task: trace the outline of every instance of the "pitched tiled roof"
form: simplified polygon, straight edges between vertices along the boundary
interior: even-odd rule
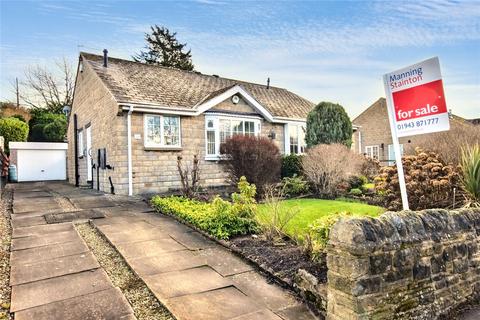
[[[285,89],[270,86],[268,89],[263,85],[256,84],[193,72],[158,66],[154,66],[136,62],[108,57],[108,68],[103,68],[103,56],[81,52],[82,60],[90,64],[118,102],[156,105],[167,108],[192,108],[199,103],[208,100],[208,97],[214,97],[237,84],[241,86],[275,117],[280,117],[300,119],[304,119],[315,104]]]

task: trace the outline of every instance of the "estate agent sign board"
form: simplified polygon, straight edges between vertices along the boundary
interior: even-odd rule
[[[449,130],[449,116],[446,104],[438,57],[435,57],[384,75],[384,83],[391,131],[394,148],[403,206],[404,210],[408,210],[408,202],[401,158],[400,146],[398,140],[401,137]]]

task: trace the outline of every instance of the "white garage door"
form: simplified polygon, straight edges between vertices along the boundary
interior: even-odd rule
[[[63,180],[66,180],[66,155],[67,143],[47,143],[25,142],[9,142],[11,152],[16,151],[17,157],[16,161],[17,169],[18,182],[27,181]]]

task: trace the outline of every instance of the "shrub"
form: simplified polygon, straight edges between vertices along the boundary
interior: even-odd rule
[[[353,131],[350,119],[344,109],[341,105],[328,102],[321,102],[307,115],[307,123],[305,140],[309,148],[318,144],[342,144],[350,148],[352,141],[352,137]]]
[[[470,147],[468,147],[462,150],[461,164],[462,178],[462,183],[463,187],[466,192],[469,199],[469,204],[475,206],[480,206],[480,145],[477,144]]]
[[[17,114],[13,115],[10,117],[15,118],[23,122],[27,123],[27,122],[23,115]]]
[[[364,155],[362,164],[359,172],[369,180],[373,180],[376,176],[378,176],[380,168],[380,163],[378,159],[367,157],[365,157]]]
[[[279,149],[269,138],[237,135],[228,139],[221,146],[221,153],[225,155],[222,160],[228,174],[229,178],[232,183],[237,183],[242,176],[245,176],[248,181],[256,185],[257,191],[261,193],[265,185],[279,181],[281,164],[281,158]]]
[[[295,175],[291,177],[286,177],[282,179],[282,187],[284,195],[288,197],[291,197],[308,193],[310,188],[309,189],[309,184],[304,178],[300,176]]]
[[[346,181],[349,176],[358,174],[362,160],[360,156],[355,153],[345,146],[340,144],[332,144],[330,145],[319,145],[308,150],[307,154],[303,157],[302,164],[305,175],[312,183],[316,192],[320,195],[331,197],[337,196],[338,191],[338,187],[340,183]]]
[[[0,136],[4,136],[5,149],[8,153],[9,147],[9,141],[26,141],[28,136],[28,132],[29,130],[28,125],[24,122],[16,118],[11,117],[7,118],[0,118]]]
[[[52,122],[43,126],[43,137],[44,137],[46,141],[55,142],[60,142],[64,141],[66,133],[67,123],[66,119],[65,118],[61,118],[59,117]]]
[[[299,212],[299,208],[292,208],[284,206],[282,201],[284,197],[284,188],[277,188],[273,185],[270,185],[265,188],[265,192],[264,196],[265,198],[266,210],[258,213],[257,217],[264,235],[270,240],[275,240],[283,238],[286,234],[285,229],[287,225]]]
[[[191,171],[187,164],[185,169],[182,163],[182,158],[180,154],[177,158],[177,170],[178,170],[182,186],[182,192],[184,196],[188,198],[192,198],[197,195],[199,189],[200,173],[198,156],[194,154]]]
[[[301,166],[302,156],[300,155],[295,154],[291,154],[289,155],[283,156],[282,159],[281,174],[282,178],[287,177],[292,177],[295,175],[299,176],[302,175],[302,164]]]
[[[349,195],[350,194],[354,196],[361,196],[363,192],[362,191],[360,188],[353,188],[349,191]]]
[[[420,210],[430,208],[438,208],[447,207],[453,203],[453,189],[459,187],[459,174],[453,166],[445,164],[436,153],[427,151],[417,148],[415,155],[410,155],[402,157],[409,204],[412,210]],[[386,205],[389,210],[397,210],[401,208],[401,198],[398,178],[396,166],[389,166],[381,168],[379,176],[375,180],[375,187],[385,197]]]
[[[177,216],[181,219],[205,231],[215,237],[221,239],[227,239],[232,236],[248,234],[257,231],[258,226],[254,218],[256,214],[255,190],[255,186],[249,184],[243,177],[238,185],[239,193],[232,194],[232,202],[226,201],[217,196],[211,203],[201,202],[197,200],[174,196],[163,198],[159,196],[154,196],[151,201],[152,205],[160,212]]]
[[[432,151],[438,154],[443,161],[447,164],[459,165],[462,157],[462,150],[471,145],[480,144],[480,126],[468,123],[463,119],[453,116],[450,122],[450,130],[425,135],[421,135],[414,137],[414,145],[423,149]],[[405,144],[405,152],[408,154],[415,154],[415,151],[411,144]]]
[[[365,177],[353,175],[348,178],[348,182],[350,186],[350,188],[361,188],[362,185],[368,182]]]
[[[339,219],[344,218],[348,218],[352,217],[352,213],[348,212],[342,212],[332,215],[324,216],[316,220],[311,224],[309,225],[308,230],[305,236],[304,243],[304,248],[307,254],[311,256],[313,260],[317,260],[317,259],[324,251],[328,243],[330,231],[333,226]]]
[[[66,118],[64,114],[58,114],[49,112],[47,109],[33,109],[32,112],[32,117],[29,122],[30,133],[29,137],[29,141],[42,142],[54,142],[63,141],[66,133],[67,122]]]

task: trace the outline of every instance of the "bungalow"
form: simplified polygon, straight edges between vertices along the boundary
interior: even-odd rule
[[[395,156],[393,147],[386,103],[386,98],[380,98],[365,110],[352,121],[354,129],[352,147],[355,152],[366,155],[368,157],[378,159],[381,165],[393,165],[395,160]],[[400,138],[400,145],[402,153],[412,154],[416,146],[425,146],[426,140],[429,136],[438,137],[440,133],[435,133],[427,135],[419,135]],[[475,127],[474,123],[455,115],[450,114],[450,131],[464,129],[472,131]]]
[[[300,153],[305,149],[304,134],[307,113],[315,106],[311,102],[285,89],[203,74],[108,57],[105,49],[104,56],[80,52],[73,103],[70,114],[67,135],[69,144],[68,155],[68,177],[70,182],[79,185],[91,184],[94,188],[108,192],[113,188],[117,194],[136,194],[162,192],[179,188],[181,184],[176,166],[177,156],[181,153],[186,162],[190,162],[196,153],[200,158],[201,184],[206,187],[224,186],[226,175],[219,161],[221,143],[230,136],[238,134],[269,137],[284,154]]]

